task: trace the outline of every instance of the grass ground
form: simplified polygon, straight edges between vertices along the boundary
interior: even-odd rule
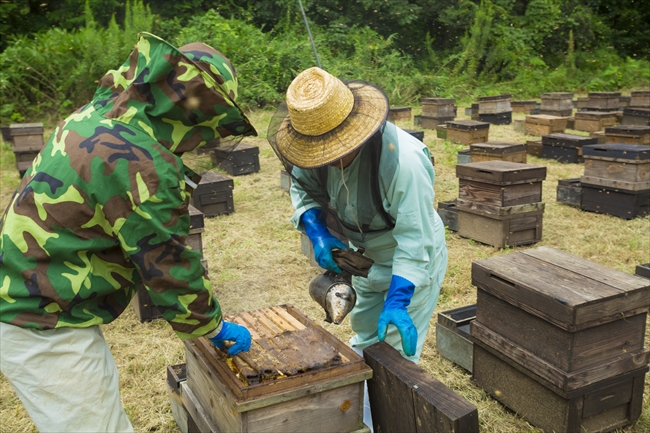
[[[234,178],[234,213],[205,219],[204,252],[216,296],[227,314],[290,303],[344,342],[352,336],[348,319],[338,326],[323,322],[323,312],[308,295],[308,282],[317,272],[301,252],[299,235],[288,222],[293,211],[288,194],[280,186],[280,163],[264,138],[271,111],[251,112],[251,118],[261,136],[247,141],[260,147],[260,172]],[[543,239],[536,245],[498,250],[448,232],[449,264],[436,312],[476,303],[476,288],[472,286],[470,269],[472,261],[543,245],[550,246],[627,273],[633,273],[637,264],[650,262],[650,217],[627,221],[611,216],[585,212],[556,202],[557,179],[581,177],[585,167],[579,164],[564,164],[528,156],[528,163],[547,166],[547,177],[543,184],[543,199],[546,205],[543,221]],[[166,321],[140,323],[130,307],[121,317],[102,328],[119,369],[123,404],[137,432],[177,432],[166,391],[165,366],[184,363],[184,346],[174,335]],[[541,432],[525,420],[507,409],[474,384],[469,373],[440,356],[436,349],[434,316],[419,366],[478,407],[481,432],[497,433]],[[458,181],[455,174],[458,146],[437,138],[433,130],[425,130],[425,141],[435,158],[436,182],[436,202],[451,200],[458,196]],[[5,377],[0,377],[0,432],[34,432],[34,427]],[[0,208],[5,209],[19,181],[10,146],[3,144],[1,148]],[[643,411],[638,423],[618,431],[619,433],[650,432],[650,380],[646,376]],[[515,132],[511,125],[491,125],[489,141],[524,142],[532,137]],[[209,157],[192,154],[185,157],[187,164],[199,170],[213,169]],[[404,129],[420,129],[411,122],[398,122]],[[650,347],[650,325],[646,330],[645,347]],[[459,118],[464,118],[463,109],[459,108]]]

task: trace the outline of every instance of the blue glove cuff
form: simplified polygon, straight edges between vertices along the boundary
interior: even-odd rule
[[[391,281],[384,305],[384,310],[391,309],[406,309],[408,306],[415,290],[415,285],[407,279],[397,275],[393,275]]]

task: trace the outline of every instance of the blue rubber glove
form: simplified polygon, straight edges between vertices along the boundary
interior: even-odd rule
[[[415,290],[414,284],[402,277],[393,274],[383,309],[378,321],[378,333],[379,341],[385,341],[387,330],[389,324],[393,324],[398,330],[402,339],[402,346],[404,353],[408,356],[414,356],[416,351],[418,338],[417,328],[414,325],[407,311],[408,306]]]
[[[300,219],[305,228],[306,233],[312,243],[316,262],[323,268],[341,274],[342,271],[333,259],[331,250],[336,248],[343,249],[347,248],[340,240],[331,234],[320,218],[322,211],[317,208],[312,208],[303,213]]]
[[[235,355],[242,351],[246,352],[250,349],[251,341],[251,335],[247,328],[243,326],[234,323],[223,321],[222,324],[222,328],[218,335],[209,339],[213,344],[221,349],[225,348],[224,347],[223,341],[231,341],[236,342],[228,350],[229,355]]]

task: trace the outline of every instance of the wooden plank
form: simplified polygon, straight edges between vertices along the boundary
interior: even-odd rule
[[[383,341],[364,349],[364,358],[373,370],[373,379],[368,382],[368,392],[373,418],[374,432],[397,432],[401,431],[418,432],[478,432],[478,412],[476,407],[431,376],[415,364],[403,358],[399,352]]]
[[[515,205],[507,206],[502,206],[498,204],[494,204],[489,202],[484,202],[472,200],[468,200],[459,197],[456,201],[458,208],[468,212],[485,215],[505,216],[531,212],[544,211],[545,207],[544,202],[539,202]]]
[[[537,203],[542,201],[542,181],[531,182],[506,185],[498,185],[460,178],[459,181],[459,200],[463,200],[464,203],[473,202],[477,204],[483,204],[496,207],[509,207],[513,206]]]
[[[456,167],[456,176],[460,179],[476,180],[481,182],[501,185],[532,182],[542,180],[546,178],[546,167],[537,166],[529,164],[524,164],[505,161],[494,160],[490,161],[466,164]]]
[[[193,392],[186,383],[181,384],[182,390],[182,398],[183,404],[191,420],[188,419],[187,433],[222,433],[214,424],[204,409],[197,400]],[[233,432],[237,430],[229,430]]]
[[[639,192],[641,193],[650,190],[650,181],[632,182],[621,180],[605,178],[587,175],[583,175],[580,179],[582,185],[587,186],[596,187],[594,188],[603,187],[618,190],[624,193],[632,193]]]

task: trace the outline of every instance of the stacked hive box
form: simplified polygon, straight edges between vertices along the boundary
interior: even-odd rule
[[[471,162],[478,162],[494,160],[499,160],[520,163],[526,163],[526,145],[521,143],[491,142],[485,143],[470,144]]]
[[[620,110],[620,100],[621,92],[590,92],[588,96],[586,107],[585,106],[586,111],[607,112],[612,112]]]
[[[469,145],[475,143],[480,143],[488,141],[490,123],[471,120],[459,120],[455,121],[447,121],[447,140],[458,143]]]
[[[636,92],[631,92],[630,101],[628,105],[631,107],[635,107],[644,108],[650,109],[650,91],[634,91]]]
[[[471,104],[470,110],[471,112],[470,116],[471,120],[479,121],[479,104],[477,103],[473,103],[475,104]]]
[[[527,154],[537,157],[541,157],[542,153],[543,144],[541,139],[537,140],[527,140],[526,142],[526,146]]]
[[[623,114],[621,124],[628,126],[650,126],[650,108],[632,107],[624,107],[623,110]]]
[[[583,110],[587,108],[589,98],[587,97],[578,97],[576,101],[576,108],[579,110]]]
[[[473,304],[438,313],[438,318],[436,328],[436,348],[440,355],[467,370],[472,372],[473,344],[470,339],[470,323],[475,319],[476,313],[476,304]]]
[[[222,169],[232,176],[243,175],[260,171],[259,154],[259,150],[258,146],[244,143],[239,143],[234,149],[231,147],[219,147],[214,149],[211,153],[211,158],[214,165]]]
[[[321,431],[342,432],[369,432],[362,419],[363,409],[364,381],[372,377],[372,371],[359,355],[289,304],[242,313],[226,319],[247,326],[253,339],[250,350],[233,357],[214,347],[205,337],[186,341],[186,380],[180,383],[180,397],[189,422],[196,425],[201,432],[317,432]]]
[[[542,198],[542,183],[546,176],[546,167],[503,161],[487,161],[456,166],[456,174],[459,179],[459,196],[456,202],[458,213],[458,235],[500,248],[534,243],[540,241],[542,236],[542,220],[544,209]]]
[[[11,137],[13,151],[15,155],[16,166],[21,176],[25,173],[27,169],[31,166],[34,159],[38,154],[44,145],[44,136],[43,138],[44,129],[42,123],[26,123],[24,124],[11,124],[9,127],[9,133]]]
[[[583,146],[588,145],[597,144],[597,138],[565,134],[551,134],[542,137],[542,158],[551,159],[564,163],[579,163],[583,162]]]
[[[151,321],[162,317],[162,314],[152,301],[150,296],[144,285],[140,285],[132,299],[131,304],[138,319],[142,322]],[[188,209],[190,218],[190,225],[189,234],[186,240],[186,245],[192,249],[203,253],[202,233],[204,232],[204,217],[202,213],[192,205],[188,205]],[[205,270],[208,270],[207,260],[203,257],[201,262]]]
[[[573,100],[574,94],[566,92],[551,92],[547,93],[542,93],[540,96],[541,99],[540,114],[562,117],[568,117],[572,115],[573,111]]]
[[[511,124],[512,118],[511,95],[507,94],[502,95],[483,97],[478,98],[478,121],[485,122],[498,125]]]
[[[542,114],[537,115],[530,115],[526,116],[525,130],[526,134],[540,136],[556,133],[564,133],[567,127],[567,118]]]
[[[533,111],[537,110],[538,103],[532,99],[528,101],[512,101],[511,104],[512,112],[517,113],[534,114]]]
[[[575,114],[575,124],[574,128],[575,130],[588,132],[603,131],[606,127],[616,125],[616,115],[612,112],[582,111]]]
[[[622,96],[618,99],[620,99],[620,107],[623,108],[629,106],[631,106],[630,105],[632,98],[631,96]]]
[[[474,345],[473,380],[499,401],[534,425],[548,432],[606,432],[632,423],[639,418],[642,409],[644,380],[648,367],[648,350],[643,347],[647,313],[650,306],[650,285],[646,279],[598,265],[589,261],[549,247],[541,247],[474,262],[472,266],[472,283],[478,288],[476,318],[470,325]]]
[[[403,121],[410,121],[412,112],[411,107],[390,107],[388,114],[388,120],[392,122]]]
[[[234,212],[233,190],[234,184],[232,178],[222,174],[214,172],[205,172],[200,182],[197,186],[192,195],[191,204],[202,212],[206,217],[210,217]]]
[[[645,145],[650,145],[650,126],[620,125],[605,128],[605,143],[621,143]]]
[[[443,124],[448,121],[455,119],[457,109],[454,98],[421,98],[422,113],[420,117],[420,126],[427,129],[436,129],[437,126]]]
[[[581,178],[582,194],[581,209],[596,212],[612,215],[627,219],[631,219],[650,214],[650,149],[645,145],[621,144],[611,143],[599,145],[586,146],[582,149],[585,160],[585,169],[584,174]]]
[[[470,149],[464,149],[466,150],[462,150],[458,151],[457,158],[457,164],[466,164],[472,162],[472,158],[471,151]]]
[[[437,212],[442,220],[445,227],[452,231],[458,231],[458,220],[457,216],[458,214],[456,204],[456,200],[450,200],[452,201],[440,202],[438,203]]]

